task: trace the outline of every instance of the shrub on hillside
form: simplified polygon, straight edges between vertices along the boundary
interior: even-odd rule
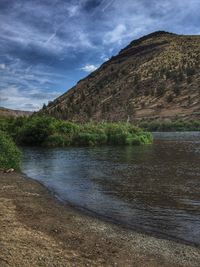
[[[139,126],[143,129],[147,131],[152,131],[150,132],[159,131],[167,132],[174,131],[200,131],[200,121],[188,121],[178,120],[176,121],[159,121],[143,122],[139,123]]]

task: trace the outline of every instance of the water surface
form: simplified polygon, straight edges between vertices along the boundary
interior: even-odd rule
[[[177,133],[155,133],[155,140],[153,145],[133,147],[108,147],[86,148],[49,149],[39,148],[24,148],[23,170],[28,176],[41,182],[49,188],[61,199],[83,209],[88,210],[103,217],[122,224],[135,230],[169,239],[200,245],[200,133],[181,133],[180,137]]]

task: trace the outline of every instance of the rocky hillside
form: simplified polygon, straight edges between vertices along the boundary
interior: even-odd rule
[[[33,113],[32,112],[26,111],[17,110],[13,110],[1,107],[0,108],[0,117],[16,117],[25,116],[29,116]]]
[[[159,31],[148,35],[132,42],[117,55],[113,57],[99,68],[84,79],[78,82],[77,85],[55,100],[42,110],[41,112],[52,115],[56,117],[76,121],[101,120],[112,121],[122,121],[126,120],[131,121],[143,119],[149,120],[154,119],[200,119],[200,36],[186,36],[173,34]]]

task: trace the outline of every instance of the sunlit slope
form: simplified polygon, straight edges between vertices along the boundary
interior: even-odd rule
[[[109,121],[133,121],[136,119],[149,119],[164,118],[175,119],[179,118],[186,119],[196,119],[200,118],[200,36],[185,36],[173,34],[165,32],[156,32],[132,42],[116,56],[107,61],[97,70],[84,79],[78,82],[77,85],[58,98],[41,111],[59,118],[77,121],[82,121],[95,120],[100,121],[104,120]]]

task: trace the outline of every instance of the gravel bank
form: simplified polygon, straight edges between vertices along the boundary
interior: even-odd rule
[[[82,213],[65,204],[58,202],[43,186],[19,173],[15,173],[5,174],[0,171],[0,267],[12,266],[30,267],[46,266],[51,267],[70,266],[120,266],[124,267],[128,266],[149,267],[166,266],[171,267],[175,266],[200,267],[200,249],[180,244],[170,241],[159,239],[136,233],[132,231],[123,229],[115,225],[103,222]]]

